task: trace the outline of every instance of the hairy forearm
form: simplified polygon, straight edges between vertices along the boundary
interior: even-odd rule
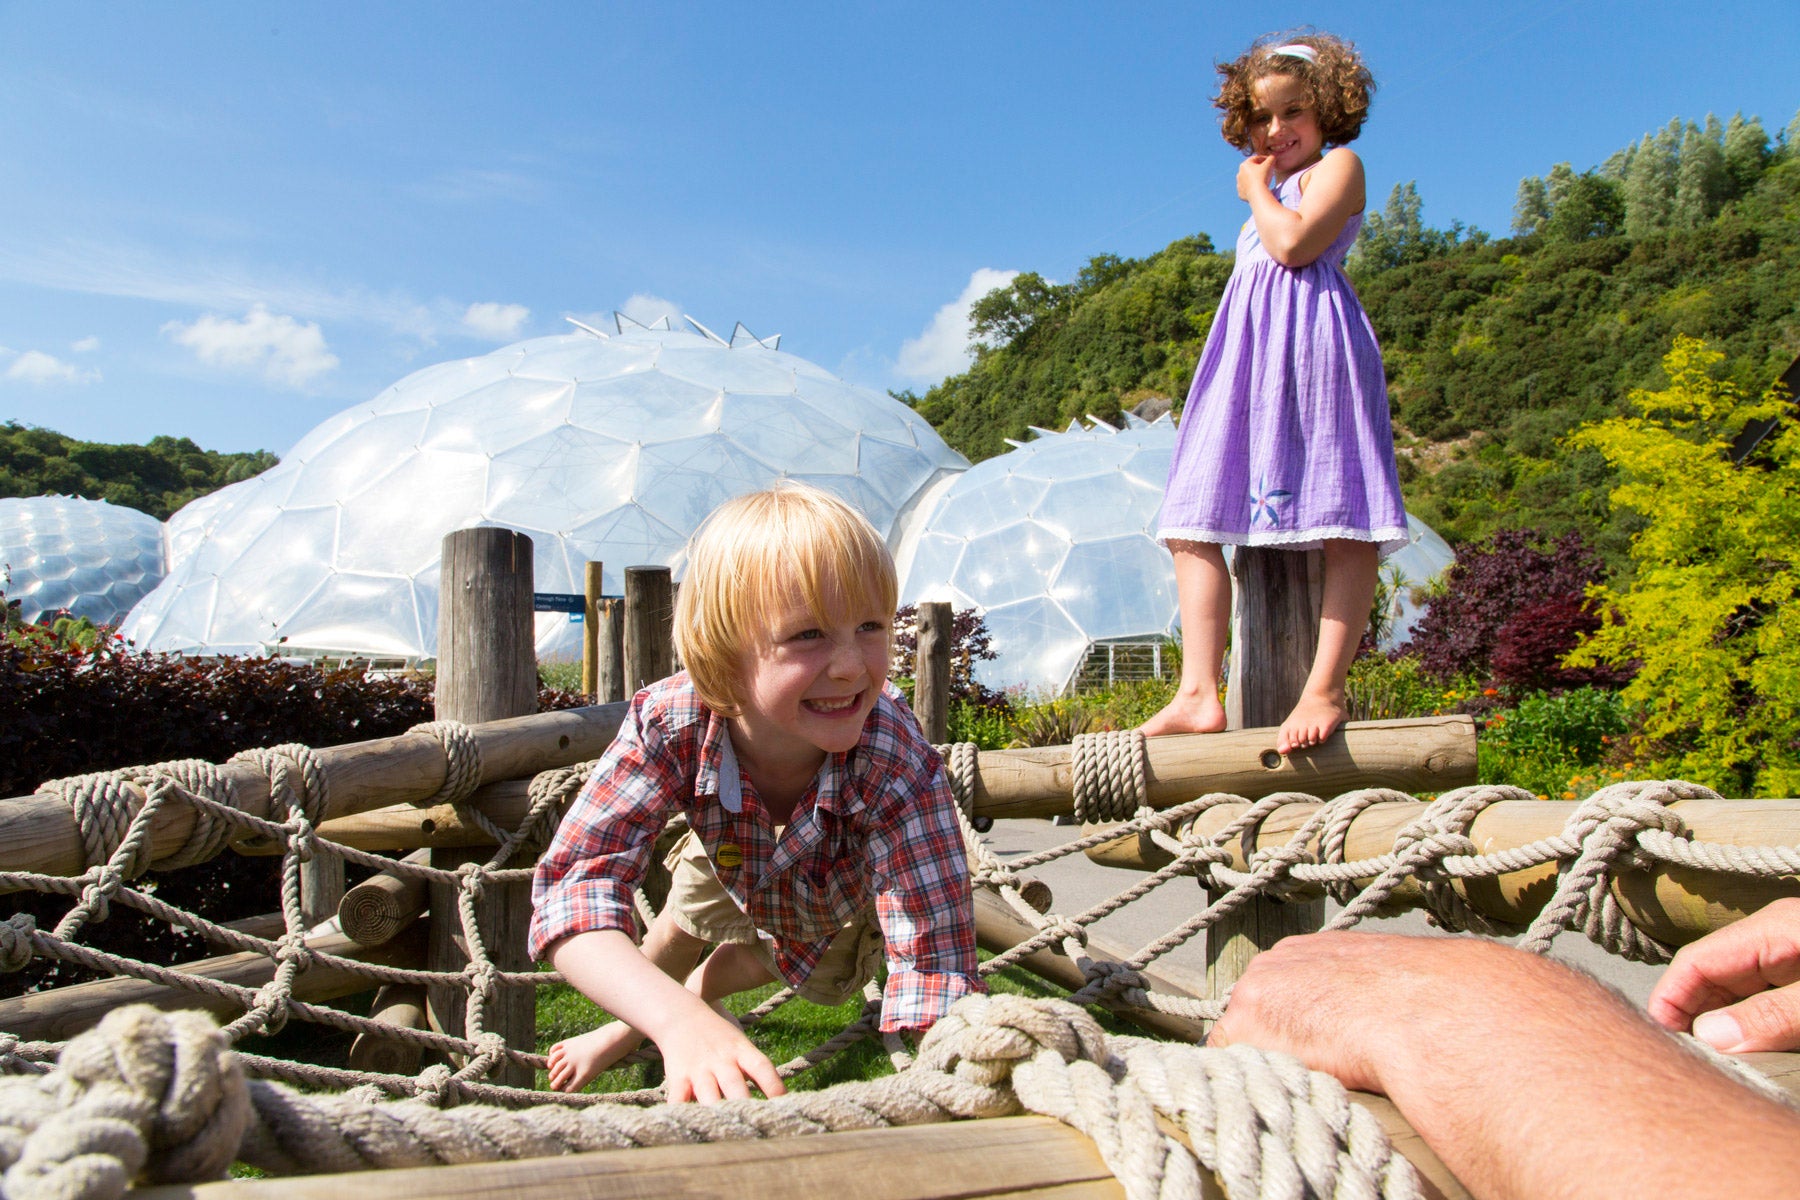
[[[1428,939],[1341,934],[1292,939],[1261,957],[1274,956],[1260,975],[1255,965],[1234,994],[1220,1038],[1287,1050],[1355,1087],[1387,1094],[1456,1176],[1478,1197],[1634,1197],[1649,1194],[1741,1197],[1791,1194],[1800,1173],[1800,1117],[1754,1094],[1687,1052],[1609,990],[1568,968],[1476,939]]]
[[[1379,1085],[1476,1196],[1601,1198],[1670,1194],[1693,1197],[1791,1195],[1800,1175],[1800,1119],[1748,1091],[1679,1046],[1603,986],[1551,963],[1531,959],[1520,979],[1470,979],[1470,1002],[1412,1021],[1414,1049],[1380,1068]]]

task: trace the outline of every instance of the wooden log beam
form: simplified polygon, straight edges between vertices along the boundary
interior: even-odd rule
[[[428,885],[422,877],[390,869],[381,872],[351,888],[344,894],[336,913],[340,927],[346,935],[364,946],[383,945],[424,913],[428,904]],[[426,866],[430,860],[429,850],[419,849],[407,855],[403,862],[415,866]]]
[[[440,742],[425,733],[410,734],[316,750],[329,790],[327,819],[426,800],[443,786],[447,762]],[[599,758],[610,744],[628,707],[622,703],[530,715],[473,726],[473,733],[482,757],[482,781],[521,780],[548,769]],[[87,868],[81,837],[69,805],[54,795],[40,793],[0,800],[0,871],[74,875]],[[167,804],[154,821],[150,841],[152,857],[170,856],[188,842],[194,826],[194,811],[184,803]],[[256,817],[270,817],[268,777],[248,763],[222,765],[219,771],[233,783],[242,809]]]
[[[1681,945],[1754,912],[1778,897],[1800,894],[1800,877],[1753,877],[1672,866],[1650,871],[1622,871],[1612,890],[1636,926],[1660,940]],[[1800,846],[1800,800],[1693,799],[1670,804],[1697,841],[1740,846]],[[1475,820],[1469,833],[1478,853],[1485,854],[1526,845],[1560,833],[1578,804],[1570,801],[1500,801],[1486,808]],[[1529,923],[1554,893],[1557,865],[1550,863],[1485,879],[1460,881],[1454,886],[1473,908],[1489,917],[1515,923]],[[1424,805],[1399,802],[1372,805],[1349,826],[1344,854],[1349,862],[1377,857],[1392,850],[1397,833],[1424,813]],[[1173,860],[1149,838],[1130,835],[1090,850],[1088,856],[1107,865],[1151,871]],[[1290,804],[1268,815],[1257,832],[1256,846],[1264,849],[1286,844],[1317,810],[1317,804]],[[1227,804],[1206,810],[1194,824],[1199,835],[1208,838],[1244,815],[1245,805]],[[1408,883],[1394,897],[1398,904],[1417,904],[1421,898],[1416,886]],[[1240,840],[1229,845],[1236,869],[1247,869]]]
[[[234,999],[133,978],[117,978],[86,983],[0,1000],[0,1029],[26,1040],[62,1041],[97,1024],[108,1013],[127,1004],[148,1004],[163,1010],[195,1009],[209,1012],[227,1022],[248,1010]],[[306,938],[308,947],[333,956],[383,966],[422,970],[425,963],[425,928],[419,924],[378,949],[364,947],[335,931]],[[250,989],[260,988],[274,977],[276,963],[261,953],[244,952],[205,959],[171,968],[175,973],[202,977]],[[322,1002],[373,989],[370,978],[345,968],[315,964],[296,975],[292,994],[297,1001]]]
[[[977,888],[975,894],[977,945],[993,954],[1009,950],[1035,935],[1038,931],[989,888]],[[1070,991],[1077,991],[1088,983],[1079,966],[1057,948],[1035,951],[1018,965]],[[1206,1030],[1200,1022],[1169,1014],[1133,1011],[1120,1014],[1154,1034],[1195,1043],[1202,1041]],[[1140,973],[1155,991],[1170,995],[1193,998],[1203,995],[1204,982],[1174,966],[1147,968]],[[1122,961],[1131,952],[1090,931],[1086,945],[1095,958]]]
[[[1363,786],[1388,786],[1412,792],[1432,793],[1476,782],[1474,723],[1464,716],[1405,721],[1352,723],[1344,735],[1313,751],[1283,758],[1273,752],[1274,729],[1154,738],[1147,742],[1151,804],[1159,808],[1172,807],[1213,790],[1253,798],[1288,789],[1327,797]],[[975,808],[978,815],[1004,817],[1065,815],[1072,812],[1073,770],[1068,746],[980,752]],[[484,832],[462,821],[452,806],[418,807],[403,805],[346,816],[321,825],[321,836],[373,853],[427,846],[473,846],[493,844]],[[471,803],[504,827],[517,827],[529,807],[528,782],[511,780],[483,787]]]
[[[1160,810],[1211,792],[1233,793],[1251,799],[1289,790],[1327,797],[1363,787],[1390,787],[1412,793],[1436,793],[1477,782],[1474,721],[1464,715],[1350,724],[1320,747],[1283,756],[1275,751],[1276,727],[1207,734],[1173,735],[1146,740],[1149,803]],[[1073,770],[1069,746],[981,752],[974,811],[995,818],[1057,816],[1072,812]]]
[[[1048,1117],[1024,1116],[828,1134],[792,1139],[714,1143],[599,1152],[507,1162],[139,1188],[131,1191],[132,1200],[334,1200],[371,1190],[386,1200],[572,1200],[601,1197],[629,1200],[676,1196],[697,1200],[779,1196],[789,1200],[838,1200],[852,1187],[858,1200],[957,1200],[987,1197],[1042,1197],[1057,1200],[1122,1200],[1125,1194],[1085,1135]],[[1427,1200],[1468,1200],[1468,1193],[1386,1098],[1351,1092],[1350,1099],[1376,1117],[1396,1149],[1416,1166]],[[1745,1059],[1800,1098],[1800,1054],[1746,1055]],[[1200,1180],[1204,1200],[1222,1200],[1225,1192],[1204,1170]]]
[[[355,1071],[414,1076],[419,1070],[423,1054],[423,1048],[414,1042],[366,1033],[356,1035],[347,1056],[346,1068]],[[378,990],[370,1008],[369,1019],[382,1024],[406,1029],[423,1030],[428,1027],[427,1002],[424,988],[416,985],[387,985]]]

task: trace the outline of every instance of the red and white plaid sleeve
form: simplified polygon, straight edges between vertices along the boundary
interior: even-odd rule
[[[651,849],[683,789],[693,786],[678,756],[664,742],[661,728],[651,712],[655,691],[639,692],[609,749],[562,820],[552,843],[537,865],[532,888],[533,911],[528,946],[533,959],[542,959],[552,944],[574,933],[611,929],[635,934],[632,896],[647,871]]]
[[[942,760],[896,693],[891,703],[878,706],[869,740],[874,768],[888,772],[874,803],[877,815],[870,832],[869,855],[877,893],[876,907],[887,950],[889,974],[884,991],[881,1031],[928,1028],[962,995],[986,990],[978,975],[972,895],[967,856]]]

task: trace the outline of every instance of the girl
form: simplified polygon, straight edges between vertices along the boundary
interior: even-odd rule
[[[1183,412],[1158,535],[1174,557],[1184,644],[1182,680],[1174,700],[1141,727],[1145,735],[1220,731],[1227,725],[1218,690],[1231,610],[1231,585],[1222,544],[1323,550],[1325,569],[1322,619],[1316,655],[1299,701],[1281,727],[1276,747],[1282,754],[1324,742],[1345,718],[1344,681],[1369,617],[1380,557],[1407,543],[1381,359],[1373,330],[1340,266],[1361,227],[1366,192],[1362,164],[1346,145],[1360,133],[1374,84],[1352,45],[1328,34],[1265,36],[1238,59],[1219,66],[1223,137],[1249,155],[1238,171],[1238,192],[1252,210],[1238,237],[1236,259]]]

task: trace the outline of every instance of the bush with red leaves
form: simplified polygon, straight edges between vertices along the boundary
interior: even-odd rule
[[[1559,665],[1562,657],[1600,623],[1586,595],[1587,586],[1604,578],[1603,562],[1576,532],[1550,542],[1532,531],[1504,530],[1459,549],[1456,562],[1446,571],[1442,593],[1433,599],[1403,652],[1415,654],[1426,671],[1444,683],[1470,675],[1520,696],[1536,690],[1555,692],[1583,686],[1620,687],[1629,677],[1628,673],[1607,669],[1570,670]]]
[[[292,742],[321,747],[397,735],[434,716],[430,678],[374,676],[359,666],[331,668],[270,658],[226,657],[203,659],[135,652],[110,633],[84,648],[38,627],[19,626],[0,634],[0,797],[26,795],[48,779],[182,758],[223,762],[242,749]],[[134,887],[152,886],[159,899],[221,923],[278,910],[279,858],[245,858],[230,853],[191,868],[153,873]],[[208,954],[198,936],[159,925],[115,903],[108,920],[85,929],[82,942],[137,959],[168,964]],[[89,977],[73,968],[39,960],[23,972],[0,976],[0,996],[16,995]],[[70,908],[72,899],[21,892],[0,899],[0,918],[27,911],[48,929]],[[585,702],[574,693],[542,689],[539,708],[568,708]]]

